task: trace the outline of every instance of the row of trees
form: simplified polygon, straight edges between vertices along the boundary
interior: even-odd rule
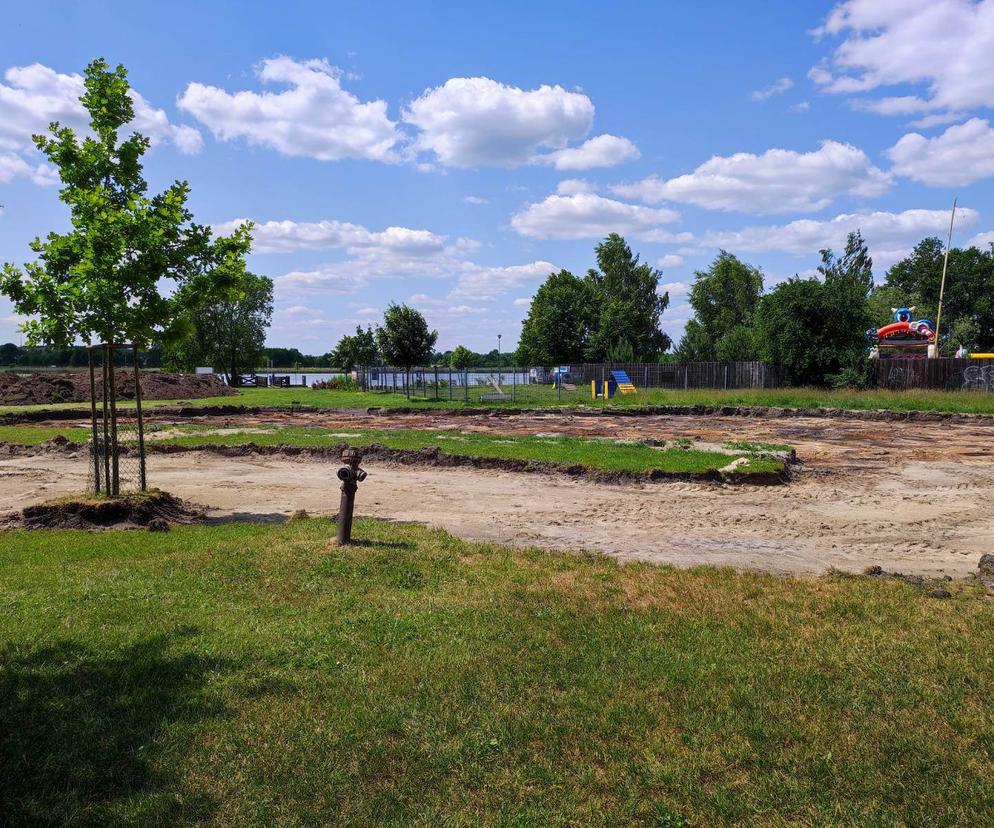
[[[909,256],[888,269],[884,283],[874,286],[872,260],[859,230],[849,234],[843,254],[838,258],[831,249],[822,249],[818,277],[789,279],[764,294],[762,271],[722,250],[707,269],[696,273],[688,300],[696,315],[688,324],[674,356],[681,361],[765,360],[782,368],[788,381],[795,384],[859,384],[867,379],[866,330],[886,324],[894,307],[916,305],[918,316],[936,320],[944,251],[939,239],[924,239]],[[961,345],[969,350],[984,350],[994,346],[994,247],[984,252],[976,248],[951,249],[939,352],[951,356]]]
[[[407,367],[426,364],[431,361],[439,332],[430,329],[424,316],[417,310],[406,305],[391,303],[385,312],[383,323],[374,330],[370,327],[364,330],[357,325],[355,335],[344,335],[329,356],[330,364],[345,370],[351,370],[357,367],[384,364],[401,367]]]
[[[586,361],[656,361],[671,345],[670,339],[660,328],[660,319],[669,302],[668,293],[658,294],[661,271],[641,262],[621,236],[613,233],[594,249],[598,268],[592,268],[581,278],[564,269],[550,275],[534,296],[527,316],[523,323],[516,359],[521,364],[547,365]]]
[[[385,315],[384,324],[376,329],[357,327],[355,334],[344,336],[328,357],[333,365],[347,370],[359,365],[389,364],[404,367],[415,365],[445,365],[456,368],[486,365],[545,365],[582,361],[654,361],[672,345],[668,336],[660,328],[660,319],[669,302],[668,294],[658,294],[661,271],[641,262],[622,237],[613,233],[595,248],[598,268],[591,268],[582,279],[565,270],[552,274],[538,290],[523,325],[517,350],[503,354],[496,349],[484,355],[459,344],[453,351],[433,352],[437,332],[428,333],[423,315],[405,305],[391,305]]]

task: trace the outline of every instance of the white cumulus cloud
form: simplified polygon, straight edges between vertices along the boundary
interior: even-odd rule
[[[898,213],[878,211],[839,215],[827,220],[800,219],[780,225],[750,226],[737,231],[706,232],[698,241],[699,247],[722,248],[734,251],[760,252],[773,251],[809,256],[824,248],[843,250],[848,232],[860,230],[867,244],[876,268],[885,267],[907,254],[918,241],[927,236],[944,236],[948,228],[949,214],[947,210],[911,209]],[[957,213],[957,228],[973,227],[979,219],[978,211],[962,207]]]
[[[793,80],[788,77],[782,77],[777,80],[768,87],[754,91],[751,96],[754,101],[764,101],[774,96],[782,94],[790,90],[794,85]]]
[[[966,247],[976,247],[982,249],[987,249],[990,245],[994,244],[994,230],[980,233],[973,237],[967,242]]]
[[[806,153],[783,149],[771,149],[760,155],[744,152],[725,157],[714,156],[690,173],[666,180],[654,175],[635,183],[612,186],[613,193],[651,203],[666,201],[688,203],[705,208],[761,214],[821,210],[839,196],[875,197],[886,191],[890,185],[889,175],[873,165],[863,151],[849,144],[825,140],[818,150]]]
[[[972,108],[994,106],[994,0],[848,0],[837,4],[814,34],[818,37],[842,37],[829,61],[812,69],[808,76],[827,93],[854,95],[905,85],[916,89],[915,93],[863,100],[862,107],[884,114],[907,114],[937,111],[962,112]]]
[[[429,89],[403,109],[402,119],[420,131],[415,141],[415,150],[431,153],[441,165],[459,167],[491,166],[513,167],[534,162],[540,151],[563,149],[571,141],[583,138],[593,125],[594,105],[583,93],[568,91],[560,86],[543,85],[528,91],[484,77],[450,79],[441,86]]]
[[[584,170],[600,167],[608,167],[639,158],[640,154],[636,146],[626,138],[605,134],[587,140],[579,147],[560,149],[540,157],[559,170]]]
[[[242,139],[253,145],[271,148],[289,156],[304,156],[326,161],[362,158],[388,162],[398,160],[393,148],[402,137],[396,123],[388,118],[386,101],[379,100],[363,102],[342,87],[342,71],[325,60],[317,59],[300,61],[281,56],[262,61],[256,71],[260,81],[290,87],[277,92],[240,91],[232,93],[218,87],[195,82],[189,84],[178,100],[179,107],[191,114],[222,141]]]
[[[253,249],[260,253],[285,253],[301,250],[346,249],[351,253],[361,254],[365,251],[391,251],[408,255],[430,255],[443,251],[447,237],[426,230],[401,227],[389,227],[381,231],[372,231],[361,225],[334,220],[311,222],[299,222],[283,220],[256,223],[253,228]],[[240,218],[214,225],[213,230],[220,235],[227,235],[249,220]],[[468,244],[461,239],[460,244]]]
[[[21,176],[31,178],[35,183],[46,185],[58,183],[57,171],[40,161],[41,156],[33,145],[32,134],[47,134],[49,124],[54,120],[74,129],[80,134],[88,134],[89,116],[79,99],[85,91],[82,75],[61,73],[40,63],[5,69],[0,87],[0,182]],[[133,128],[147,137],[154,144],[171,143],[184,153],[194,153],[200,150],[202,142],[201,134],[190,126],[173,124],[163,110],[153,107],[137,90],[131,89],[134,112]]]
[[[59,184],[58,172],[54,167],[42,163],[33,165],[20,156],[13,153],[0,153],[0,183],[4,183],[18,177],[28,177],[37,184],[45,186]]]
[[[549,274],[560,269],[550,262],[540,260],[523,265],[491,267],[467,263],[458,277],[456,285],[449,294],[449,299],[466,299],[480,301],[490,301],[513,289],[544,280]]]
[[[542,201],[530,204],[511,218],[511,226],[521,235],[539,239],[578,239],[603,237],[612,232],[642,236],[660,226],[678,220],[679,214],[672,210],[629,204],[590,193],[578,193],[569,196],[551,195]]]
[[[893,173],[932,185],[940,186],[953,185],[966,185],[978,180],[994,177],[994,130],[986,119],[972,118],[968,122],[950,127],[937,137],[929,138],[917,133],[908,133],[886,152],[893,163]]]

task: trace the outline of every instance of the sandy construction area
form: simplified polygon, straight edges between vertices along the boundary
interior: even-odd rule
[[[872,564],[907,573],[964,575],[974,571],[981,553],[994,551],[994,425],[969,422],[890,422],[820,419],[782,419],[537,415],[485,418],[431,414],[377,416],[337,414],[295,415],[292,423],[340,429],[409,427],[518,433],[565,433],[665,439],[687,436],[715,442],[727,439],[790,443],[804,463],[786,486],[763,487],[676,483],[609,485],[532,474],[367,464],[370,475],[359,491],[360,514],[439,525],[462,537],[563,549],[586,549],[629,559],[681,565],[712,564],[776,572],[819,573],[831,567],[857,572]],[[197,452],[149,458],[150,482],[181,497],[214,507],[214,514],[277,520],[296,509],[325,514],[337,510],[338,492],[334,463],[266,457],[228,458]],[[83,488],[86,459],[41,455],[0,460],[0,506],[13,509]],[[247,418],[212,418],[212,424],[227,428],[251,427],[265,421]]]

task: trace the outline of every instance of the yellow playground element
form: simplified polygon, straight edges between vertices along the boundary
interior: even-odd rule
[[[624,370],[611,371],[611,376],[604,381],[592,380],[591,385],[592,399],[610,399],[617,392],[624,394],[637,394],[637,388]]]
[[[626,372],[622,370],[616,370],[611,372],[612,378],[616,382],[618,391],[623,394],[633,394],[637,393],[637,388],[631,380]]]

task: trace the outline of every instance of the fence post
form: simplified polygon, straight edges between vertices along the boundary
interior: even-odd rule
[[[439,383],[438,368],[436,364],[435,369],[435,400],[438,401],[439,397]]]
[[[728,367],[727,362],[724,366],[724,374],[723,387],[726,391],[728,387]]]
[[[140,363],[137,343],[132,345],[134,363],[135,385],[135,395],[138,435],[139,469],[139,488],[142,492],[147,490],[146,469],[146,463],[141,389],[140,384]]]
[[[512,402],[515,402],[516,398],[516,383],[517,369],[512,365]]]
[[[465,402],[468,402],[468,389],[469,385],[468,376],[468,368],[464,368],[464,398]]]
[[[453,396],[452,387],[452,369],[450,364],[448,371],[448,398],[451,402]]]
[[[87,350],[90,385],[91,407],[92,449],[92,457],[94,469],[94,493],[99,495],[101,490],[100,457],[98,453],[99,439],[98,441],[95,372],[92,347],[87,346]]]

